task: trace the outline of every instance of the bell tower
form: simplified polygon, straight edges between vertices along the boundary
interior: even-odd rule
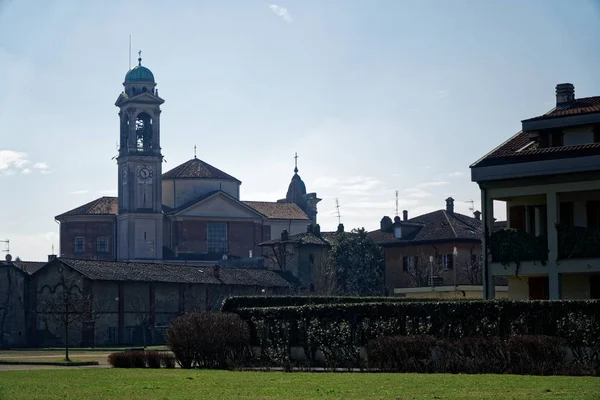
[[[142,66],[141,52],[136,66],[127,72],[123,85],[125,89],[119,96],[115,104],[119,108],[120,126],[120,141],[118,159],[118,201],[119,213],[117,219],[117,260],[162,260],[163,236],[162,193],[162,157],[160,143],[160,107],[165,101],[159,97],[153,74],[149,69]]]

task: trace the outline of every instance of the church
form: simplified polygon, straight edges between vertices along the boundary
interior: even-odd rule
[[[120,130],[118,163],[118,197],[101,197],[55,217],[60,224],[60,257],[76,259],[181,263],[196,265],[214,265],[216,261],[229,260],[238,264],[251,264],[259,259],[263,251],[259,244],[277,237],[285,230],[291,235],[306,231],[308,225],[317,223],[317,204],[320,200],[315,193],[307,193],[305,184],[298,174],[297,163],[285,198],[274,202],[240,200],[240,180],[195,157],[164,173],[162,167],[160,116],[163,100],[159,95],[153,73],[142,64],[140,56],[137,65],[126,73],[123,90],[114,104],[119,108]]]

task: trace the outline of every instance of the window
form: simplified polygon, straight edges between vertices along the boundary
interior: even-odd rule
[[[453,268],[453,254],[446,254],[442,256],[442,265],[444,270],[452,270]]]
[[[600,228],[600,201],[588,201],[586,206],[587,218],[587,228]]]
[[[561,202],[559,207],[560,217],[560,225],[566,227],[570,227],[574,226],[574,202]]]
[[[76,237],[75,240],[75,253],[84,253],[85,249],[85,238],[83,237]]]
[[[407,256],[403,257],[403,270],[407,272],[411,272],[415,270],[417,263],[417,256]]]
[[[226,254],[228,249],[227,246],[227,223],[208,223],[207,226],[208,253],[219,254]]]
[[[96,252],[99,253],[108,253],[108,238],[106,237],[98,237],[96,240]]]

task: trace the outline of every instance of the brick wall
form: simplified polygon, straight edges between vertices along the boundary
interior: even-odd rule
[[[230,256],[243,257],[248,257],[251,249],[254,257],[258,256],[262,250],[257,245],[263,241],[263,228],[262,224],[250,221],[246,222],[235,221],[227,222],[228,247]],[[174,221],[172,231],[173,239],[172,243],[178,246],[178,252],[206,253],[208,249],[207,242],[207,225],[211,221],[191,220],[186,221]]]
[[[409,256],[418,256],[418,267],[427,277],[429,274],[429,256],[434,256],[433,267],[433,276],[442,276],[444,285],[456,285],[470,284],[468,269],[471,261],[471,254],[478,255],[477,260],[481,261],[481,245],[473,243],[448,243],[444,244],[408,246],[400,247],[392,247],[384,248],[385,258],[385,277],[386,287],[389,293],[393,293],[394,288],[417,287],[415,276],[419,273],[410,273],[404,270],[404,257]],[[444,272],[438,261],[437,255],[452,254],[455,246],[458,251],[458,257],[453,260],[453,269]]]
[[[97,221],[89,221],[81,222],[75,221],[61,222],[60,227],[60,252],[62,257],[72,258],[87,259],[98,258],[96,259],[114,260],[116,255],[115,252],[115,219],[105,219]],[[108,252],[97,252],[97,239],[100,237],[106,237],[108,242]],[[84,237],[84,252],[75,253],[75,241],[77,237]]]

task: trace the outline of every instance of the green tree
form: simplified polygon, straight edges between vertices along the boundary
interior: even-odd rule
[[[365,296],[383,294],[384,288],[384,254],[382,248],[369,238],[364,228],[360,228],[347,232],[336,233],[330,240],[332,246],[327,259],[325,273],[332,278],[334,291],[332,294]]]

